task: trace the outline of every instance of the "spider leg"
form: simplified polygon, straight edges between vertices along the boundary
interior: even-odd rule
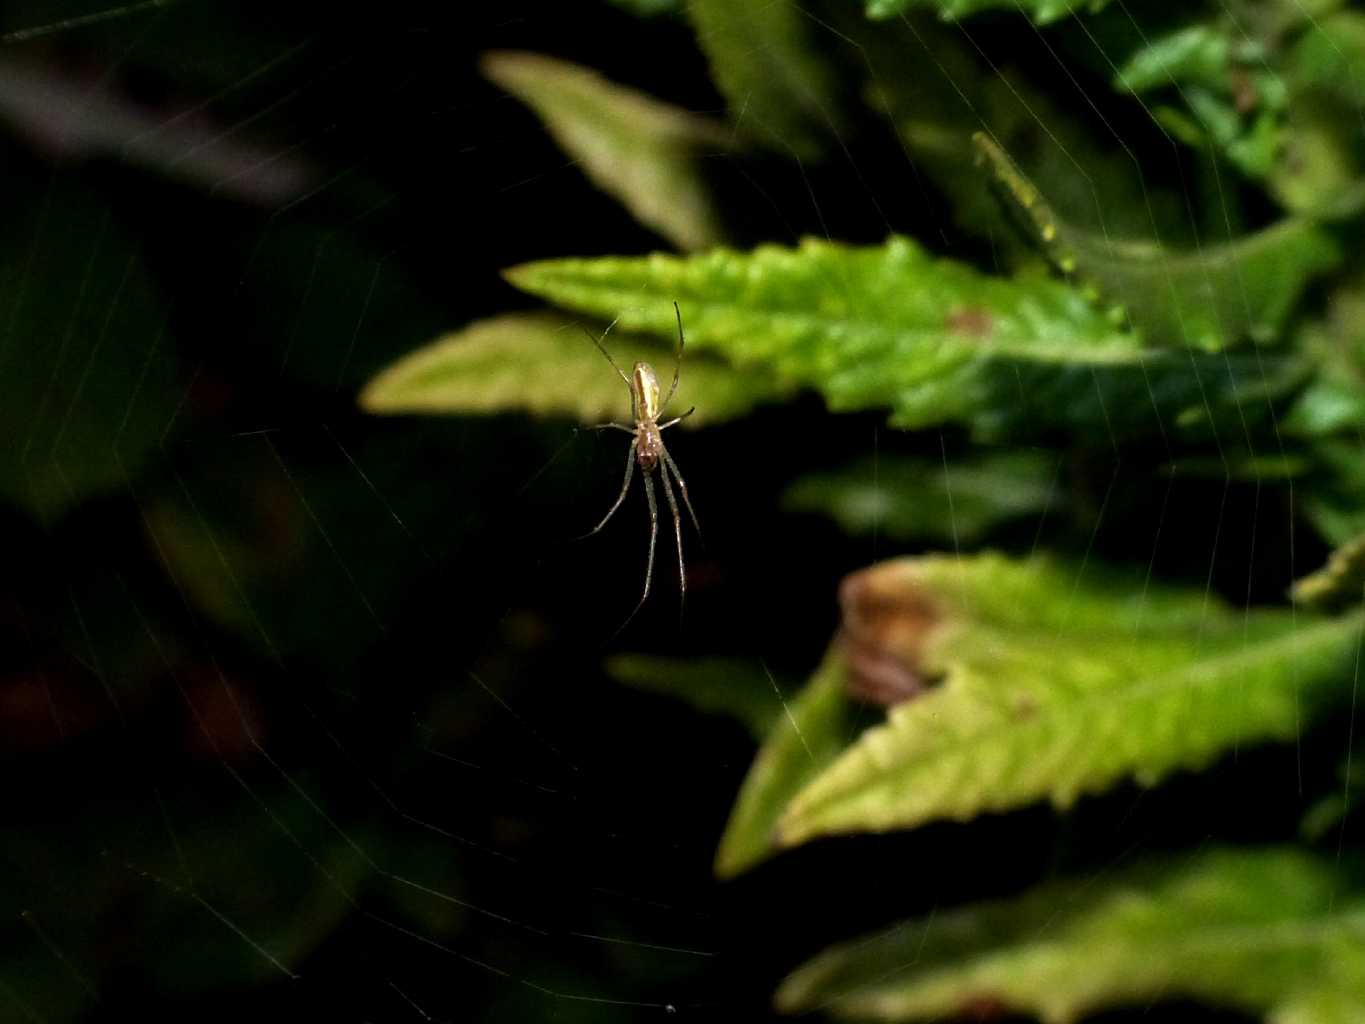
[[[590,425],[584,429],[592,430],[615,429],[629,433],[634,435],[636,431],[635,428],[613,422]]]
[[[626,469],[622,489],[616,500],[599,524],[592,530],[580,536],[579,540],[594,535],[602,529],[618,509],[627,495],[632,478],[636,459],[634,447],[628,450]]]
[[[651,524],[651,530],[644,587],[640,601],[631,617],[643,606],[650,592],[653,565],[658,531],[658,516],[656,500],[650,472],[643,472],[643,477]]]
[[[630,379],[615,362],[601,340],[584,327],[584,331],[618,374],[626,385],[631,395],[632,409],[632,419],[638,418],[636,407],[636,398],[635,389]],[[619,317],[610,322],[602,334],[603,340],[617,322]]]
[[[673,396],[679,384],[681,360],[684,346],[684,340],[680,310],[675,300],[674,305],[678,329],[678,344],[675,359],[675,371],[671,385],[666,397],[660,407],[661,411],[666,406]]]
[[[684,420],[695,411],[695,407],[691,407],[685,413],[659,425],[657,429],[662,430],[677,424]]]
[[[661,447],[661,452],[666,469],[671,470],[678,483],[682,497],[699,538],[701,534],[700,527],[691,504],[686,484],[676,464],[665,448]]]
[[[666,466],[660,468],[660,475],[665,496],[671,511],[674,523],[679,566],[680,592],[680,600],[685,599],[686,585],[685,565],[683,555],[680,513],[670,482]]]

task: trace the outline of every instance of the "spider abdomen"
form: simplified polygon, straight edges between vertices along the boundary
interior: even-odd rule
[[[636,449],[637,460],[642,470],[649,473],[658,464],[663,447],[662,437],[657,427],[652,424],[642,424],[637,432]]]

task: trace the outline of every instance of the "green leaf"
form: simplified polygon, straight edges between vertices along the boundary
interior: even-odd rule
[[[712,78],[727,100],[732,118],[740,128],[779,151],[807,159],[816,156],[835,133],[839,118],[834,75],[808,37],[812,24],[794,0],[687,0],[687,10],[700,46],[710,62]]]
[[[1191,222],[1186,196],[1153,180],[1117,142],[1112,132],[1083,106],[1071,104],[1017,67],[993,64],[962,29],[916,14],[884,23],[873,23],[842,7],[831,13],[832,31],[847,49],[849,64],[863,73],[867,102],[896,127],[910,165],[906,185],[930,210],[934,232],[942,205],[948,207],[942,219],[988,243],[992,262],[1011,269],[1038,262],[1038,255],[1008,223],[1001,205],[971,167],[978,158],[970,136],[982,129],[1005,148],[1072,224],[1127,238],[1160,237],[1173,244],[1195,237],[1200,225]],[[943,194],[946,205],[925,183]]]
[[[1347,822],[1365,803],[1365,766],[1357,760],[1353,761],[1349,755],[1339,766],[1337,774],[1341,786],[1310,805],[1303,815],[1299,829],[1300,836],[1309,843],[1321,843],[1328,839],[1329,833],[1334,840],[1340,837]]]
[[[1284,119],[1282,156],[1270,181],[1278,199],[1288,207],[1321,218],[1344,219],[1357,215],[1365,206],[1365,151],[1358,129],[1363,77],[1359,70],[1365,55],[1365,16],[1353,11],[1338,11],[1307,19],[1307,23],[1278,62],[1289,91],[1289,116]]]
[[[1349,433],[1365,428],[1365,362],[1365,290],[1360,281],[1353,281],[1334,290],[1325,317],[1307,324],[1299,333],[1297,345],[1317,363],[1317,371],[1309,384],[1294,402],[1282,425],[1287,433],[1310,438]]]
[[[1328,543],[1338,546],[1344,545],[1365,532],[1365,446],[1357,439],[1352,441],[1334,440],[1319,442],[1313,449],[1318,472],[1298,490],[1304,511],[1317,530]]]
[[[1165,432],[1204,436],[1226,426],[1241,432],[1267,420],[1268,403],[1297,390],[1308,367],[1296,357],[1207,356],[1142,348],[1138,337],[1119,329],[1076,288],[1048,278],[988,276],[958,261],[934,257],[912,240],[895,235],[883,246],[857,247],[808,238],[796,249],[767,245],[748,252],[720,249],[686,258],[663,255],[552,260],[522,265],[506,272],[513,284],[562,306],[606,317],[620,317],[621,326],[666,337],[675,331],[673,301],[681,305],[690,347],[714,349],[740,367],[758,366],[790,385],[817,388],[835,411],[891,408],[893,425],[911,429],[948,422],[965,423],[980,439],[1011,438],[1069,430],[1116,440]]]
[[[1046,884],[1015,899],[942,912],[828,950],[792,974],[779,989],[776,1003],[788,1013],[823,1007],[843,1016],[885,1021],[957,1019],[976,1008],[999,1016],[1025,1012],[1051,1024],[1066,1024],[1094,1011],[1125,1006],[1149,1006],[1160,1000],[1194,999],[1266,1016],[1274,1024],[1318,1024],[1365,1019],[1365,900],[1340,894],[1344,876],[1333,865],[1289,848],[1207,849],[1180,861],[1148,863],[1092,878]]]
[[[360,406],[373,413],[469,414],[520,411],[542,416],[568,416],[587,424],[629,419],[629,389],[602,356],[579,323],[553,314],[510,314],[476,322],[411,353],[376,376],[361,393]],[[696,403],[696,412],[681,425],[694,427],[742,416],[758,404],[787,394],[762,372],[740,373],[711,357],[688,353],[685,357],[676,405]],[[626,370],[636,359],[651,362],[662,376],[673,361],[675,349],[656,341],[612,332],[606,339],[617,365]]]
[[[1084,572],[1039,558],[1024,563],[983,554],[967,558],[936,556],[898,560],[875,566],[844,582],[846,630],[862,616],[882,616],[891,656],[914,678],[937,682],[928,693],[892,707],[885,724],[871,728],[792,800],[779,824],[782,843],[792,846],[823,834],[913,827],[937,819],[967,820],[984,812],[1008,810],[1047,798],[1060,808],[1129,778],[1150,786],[1177,769],[1199,769],[1227,750],[1257,742],[1292,739],[1301,722],[1351,682],[1351,663],[1360,638],[1360,616],[1309,618],[1286,611],[1230,609],[1202,590],[1148,586],[1141,577],[1109,576],[1088,565]]]
[[[833,761],[845,743],[849,707],[842,664],[836,655],[830,654],[798,696],[783,706],[746,777],[733,808],[716,855],[715,870],[721,878],[736,875],[774,852],[775,825],[791,797]]]
[[[1358,105],[1365,85],[1365,72],[1360,64],[1365,58],[1365,14],[1350,10],[1340,10],[1312,20],[1307,28],[1297,38],[1285,58],[1287,73],[1299,87],[1312,87],[1324,89],[1353,105]]]
[[[186,397],[164,308],[146,267],[138,238],[125,229],[95,194],[69,184],[54,185],[43,202],[19,205],[27,196],[18,190],[5,211],[8,226],[0,243],[0,437],[0,495],[43,519],[54,518],[87,496],[124,487],[150,462]]]
[[[1265,178],[1274,170],[1283,143],[1284,113],[1288,104],[1285,82],[1269,63],[1269,46],[1247,34],[1242,25],[1228,16],[1214,21],[1195,23],[1149,39],[1126,61],[1116,76],[1115,87],[1135,94],[1169,89],[1194,118],[1177,135],[1195,146],[1212,146],[1249,177]]]
[[[637,219],[683,249],[704,249],[724,239],[720,217],[712,205],[703,173],[703,161],[710,155],[734,147],[731,133],[723,124],[700,117],[609,81],[593,71],[574,64],[534,54],[508,51],[485,54],[480,64],[484,75],[534,109],[556,140],[595,184],[621,201]]]
[[[1295,601],[1327,608],[1342,607],[1360,602],[1365,595],[1365,534],[1353,538],[1332,552],[1327,565],[1294,583],[1292,593]]]
[[[675,658],[636,654],[624,654],[610,657],[606,663],[607,673],[621,683],[643,690],[677,696],[701,712],[723,714],[738,719],[760,740],[767,734],[781,711],[783,692],[761,664],[751,659],[714,658]]]
[[[680,12],[682,8],[682,0],[610,0],[614,5],[640,17],[652,17],[665,14],[671,14]]]
[[[984,11],[1001,9],[1026,14],[1037,24],[1047,24],[1081,11],[1096,12],[1106,6],[1108,0],[866,0],[867,16],[876,19],[885,19],[907,13],[914,9],[928,9],[936,12],[945,20],[955,20]]]
[[[906,540],[925,538],[971,545],[1005,522],[1042,515],[1052,500],[1057,466],[1055,459],[1036,451],[998,452],[981,457],[947,463],[939,460],[895,457],[863,461],[833,472],[807,475],[794,483],[783,496],[783,505],[792,511],[821,513],[833,519],[847,532],[855,534],[881,533],[893,539]]]
[[[1288,219],[1248,236],[1189,252],[1176,252],[1154,243],[1120,241],[1074,228],[1056,216],[1036,187],[1019,170],[1007,153],[981,132],[973,138],[1002,192],[1016,204],[1061,271],[1077,274],[1102,295],[1119,304],[1133,324],[1155,345],[1190,346],[1215,353],[1247,337],[1262,343],[1276,340],[1311,280],[1337,266],[1343,254],[1331,235],[1307,219]]]
[[[1213,24],[1197,23],[1145,41],[1144,45],[1124,62],[1117,72],[1115,85],[1124,91],[1139,93],[1167,87],[1180,82],[1219,83],[1225,79],[1234,49],[1232,39]]]

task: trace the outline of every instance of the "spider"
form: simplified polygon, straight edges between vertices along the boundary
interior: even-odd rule
[[[678,328],[678,341],[672,385],[661,403],[658,379],[649,363],[637,360],[629,377],[621,370],[599,338],[589,332],[589,336],[628,387],[631,396],[633,427],[613,422],[596,425],[590,429],[614,429],[630,433],[634,440],[627,456],[624,481],[619,495],[600,523],[583,537],[589,537],[601,531],[623,503],[629,491],[636,463],[641,469],[650,518],[651,531],[643,592],[635,611],[642,607],[649,596],[659,521],[652,476],[657,467],[672,515],[678,552],[681,596],[685,598],[686,580],[679,509],[669,478],[670,471],[676,480],[691,520],[700,536],[700,529],[688,495],[687,487],[661,436],[662,431],[679,423],[695,412],[695,407],[661,424],[659,420],[678,387],[684,340],[680,310],[674,302]],[[614,324],[602,333],[603,340]]]

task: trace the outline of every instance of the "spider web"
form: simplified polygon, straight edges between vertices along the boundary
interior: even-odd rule
[[[815,845],[723,886],[711,878],[713,850],[754,745],[737,725],[610,682],[601,661],[614,648],[749,657],[794,681],[811,669],[836,626],[835,587],[845,572],[913,548],[879,533],[860,540],[779,511],[782,489],[810,467],[914,453],[941,460],[951,510],[955,464],[975,448],[960,432],[890,433],[876,416],[832,417],[810,399],[672,442],[706,530],[706,549],[689,547],[689,598],[680,627],[665,533],[651,602],[615,641],[643,571],[644,513],[635,493],[602,536],[574,545],[619,487],[620,439],[520,417],[375,419],[357,410],[354,395],[377,370],[453,326],[525,304],[497,275],[499,268],[546,255],[650,251],[660,242],[595,190],[525,114],[476,75],[477,54],[498,47],[554,52],[700,112],[721,114],[701,57],[680,21],[631,19],[605,5],[522,5],[474,14],[392,4],[356,12],[153,0],[127,5],[27,3],[6,8],[0,28],[6,234],[0,290],[0,362],[6,377],[4,668],[0,722],[11,776],[4,846],[9,889],[0,998],[12,1020],[65,1021],[150,1013],[218,1020],[264,1010],[374,1021],[764,1019],[776,981],[815,949],[865,928],[1080,868],[1095,875],[1146,850],[1291,834],[1305,806],[1333,782],[1349,721],[1287,749],[1240,751],[1212,773],[1088,801],[1065,819],[1039,809],[910,835]],[[1055,501],[1002,540],[1023,554],[1058,545],[1081,565],[1124,559],[1248,607],[1272,599],[1324,553],[1295,523],[1293,481],[1234,471],[1235,452],[1276,456],[1244,424],[1213,439],[1217,469],[1204,479],[1151,472],[1177,454],[1169,437],[1135,455],[1110,433],[1077,474],[1092,525],[1067,533]],[[907,150],[840,134],[831,159],[763,170],[726,156],[717,171],[750,200],[757,233],[785,242],[807,233],[866,243],[902,231],[980,264],[992,251],[963,247]],[[1095,79],[1022,18],[990,18],[951,30],[992,67],[1015,38],[1039,73],[1129,161],[1156,230],[1149,180],[1181,198],[1195,248],[1235,236],[1235,182],[1217,176],[1211,197],[1180,176],[1176,141],[1109,120],[1088,91]],[[1105,199],[1044,114],[1029,112],[1060,160],[1075,164],[1105,239]],[[808,29],[822,47],[850,41],[811,4]],[[913,59],[955,81],[925,40]]]

